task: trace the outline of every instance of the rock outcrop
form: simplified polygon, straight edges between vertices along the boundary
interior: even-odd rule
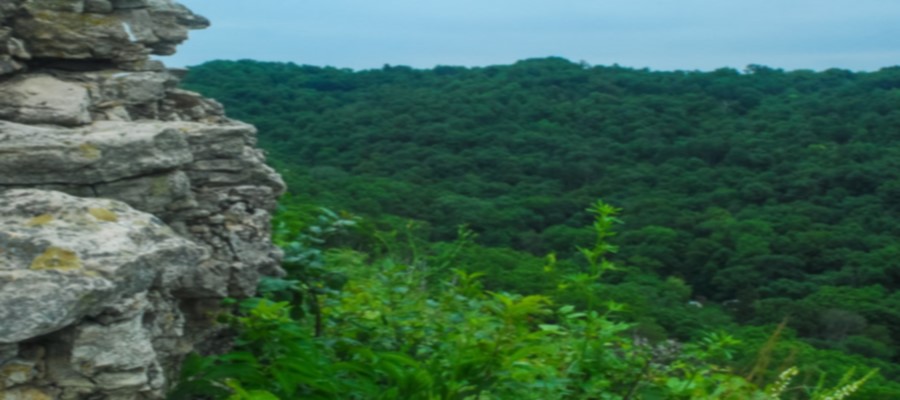
[[[189,352],[214,350],[218,328],[213,321],[221,298],[253,295],[260,274],[279,274],[280,252],[270,243],[270,214],[284,185],[255,146],[255,128],[227,118],[219,103],[178,87],[178,71],[170,71],[149,56],[172,54],[191,29],[208,27],[208,21],[172,0],[0,0],[0,399],[162,399],[183,357]]]

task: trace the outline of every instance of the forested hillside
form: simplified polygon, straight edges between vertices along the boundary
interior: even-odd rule
[[[551,57],[483,68],[439,67],[429,70],[387,66],[379,70],[359,71],[247,61],[213,62],[192,68],[184,86],[223,101],[233,116],[258,125],[261,143],[287,180],[295,200],[344,208],[377,221],[392,221],[397,217],[420,221],[416,232],[436,242],[452,240],[463,223],[477,233],[477,245],[460,254],[460,264],[472,271],[485,271],[487,287],[533,294],[550,291],[557,282],[539,277],[544,255],[555,251],[562,269],[580,269],[573,245],[590,245],[593,236],[585,206],[600,198],[625,210],[618,236],[611,241],[622,248],[612,259],[623,268],[608,275],[603,297],[631,304],[630,316],[645,337],[691,339],[700,331],[734,328],[732,321],[748,326],[773,326],[786,318],[790,332],[821,351],[830,349],[869,359],[858,365],[879,365],[888,380],[897,379],[900,351],[900,155],[900,67],[862,74],[841,70],[788,72],[761,66],[705,72],[665,72],[585,65]]]

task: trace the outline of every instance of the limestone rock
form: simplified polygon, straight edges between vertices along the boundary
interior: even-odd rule
[[[71,367],[79,373],[98,381],[98,386],[104,390],[139,389],[148,389],[151,380],[150,371],[156,367],[156,354],[149,336],[142,323],[143,313],[128,320],[108,325],[94,324],[83,324],[76,329],[71,356]],[[111,373],[103,371],[124,371]]]
[[[8,0],[0,2],[0,76],[20,71],[26,68],[20,59],[26,60],[32,58],[25,47],[24,42],[14,36],[12,28],[4,25],[3,21],[8,17],[13,15],[20,5],[20,0]]]
[[[56,11],[62,11],[76,13],[80,13],[84,11],[84,0],[29,0],[28,6],[35,9],[40,9]]]
[[[184,90],[177,89],[168,91],[165,99],[162,103],[161,113],[160,118],[172,121],[189,121],[211,123],[222,122],[225,118],[224,107],[217,101],[205,98],[197,93]]]
[[[101,122],[84,129],[59,129],[34,127],[0,121],[0,184],[44,184],[58,182],[89,184],[107,182],[169,170],[190,162],[192,158],[183,133],[161,124],[132,124],[113,122]]]
[[[98,197],[114,198],[132,205],[143,211],[159,216],[165,216],[180,210],[192,208],[196,206],[188,177],[183,171],[172,171],[159,174],[143,176],[136,178],[121,180],[105,184],[94,185],[94,189]]]
[[[163,71],[138,71],[134,72],[118,70],[102,70],[104,71],[81,73],[76,75],[68,74],[66,75],[83,80],[91,92],[92,103],[96,107],[103,107],[111,103],[119,105],[134,105],[157,102],[166,97],[166,91],[173,88],[177,83],[169,74]]]
[[[191,29],[206,27],[209,22],[172,0],[0,0],[0,400],[163,399],[186,353],[221,351],[229,345],[226,329],[215,322],[224,296],[253,296],[260,275],[280,275],[281,252],[271,243],[270,216],[277,198],[285,189],[281,178],[265,164],[264,154],[256,148],[256,129],[228,118],[221,104],[196,93],[176,88],[183,71],[169,71],[149,54],[171,54]]]
[[[0,28],[0,54],[6,54],[27,60],[32,57],[25,47],[24,43],[19,39],[15,38],[12,34],[12,29],[8,28]]]
[[[24,43],[20,40],[16,38],[10,38],[7,40],[6,51],[11,55],[19,58],[25,60],[32,59],[30,54],[25,47]]]
[[[178,236],[160,221],[151,215],[135,211],[123,203],[111,200],[78,198],[60,193],[36,190],[11,190],[0,194],[0,303],[0,343],[15,343],[61,329],[83,317],[98,314],[111,304],[149,289],[166,269],[187,270],[200,262],[203,252],[196,244]]]
[[[185,7],[170,0],[136,1],[115,1],[111,3],[91,1],[86,8],[84,0],[31,0],[24,5],[28,16],[14,20],[15,34],[24,41],[34,57],[45,58],[86,60],[91,59],[118,61],[133,61],[143,59],[149,54],[167,55],[174,53],[175,47],[186,39],[188,30],[204,28],[209,24],[206,19],[194,14]]]
[[[63,81],[48,75],[30,75],[19,79],[15,78],[0,84],[0,118],[25,123],[36,123],[74,126],[87,124],[92,121],[88,110],[90,99],[87,89],[82,85],[76,83]]]
[[[20,360],[14,360],[9,362],[0,363],[0,389],[10,387],[21,385],[30,382],[34,380],[36,376],[35,362]]]
[[[32,387],[19,387],[14,389],[4,390],[0,390],[0,400],[51,400],[54,398],[46,391]]]
[[[0,75],[4,75],[23,70],[24,69],[24,65],[11,57],[10,55],[0,54]]]
[[[19,346],[16,344],[0,344],[0,365],[2,365],[8,361],[18,356],[19,350]]]
[[[94,13],[105,14],[110,13],[114,10],[112,3],[108,0],[84,0],[84,11],[90,13]]]
[[[19,8],[24,0],[7,0],[0,2],[0,23],[7,19],[12,17],[16,12]]]

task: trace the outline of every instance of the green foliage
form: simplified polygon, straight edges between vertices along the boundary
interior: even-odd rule
[[[741,323],[768,324],[790,315],[789,326],[818,346],[899,361],[900,320],[884,310],[895,309],[900,283],[900,252],[896,243],[900,225],[900,145],[896,140],[900,68],[871,72],[783,70],[754,65],[743,71],[724,69],[708,72],[665,72],[578,64],[554,57],[483,68],[440,67],[426,71],[397,66],[363,71],[250,61],[209,63],[192,68],[185,85],[223,101],[234,116],[258,125],[262,144],[299,199],[342,207],[383,222],[393,216],[415,219],[417,228],[390,227],[399,233],[414,232],[416,248],[407,240],[394,243],[411,253],[430,241],[453,241],[457,227],[466,223],[485,247],[472,247],[460,256],[471,260],[484,256],[501,264],[475,268],[487,272],[485,287],[533,294],[551,291],[534,273],[538,257],[555,251],[564,274],[570,274],[583,259],[571,246],[591,247],[581,222],[586,216],[580,208],[601,193],[630,211],[617,242],[624,249],[612,258],[626,270],[608,274],[609,282],[656,292],[669,276],[681,279],[691,288],[691,300],[722,309]],[[817,304],[825,287],[852,288],[870,304],[859,310]],[[833,308],[865,317],[866,327],[846,336],[828,334]],[[656,325],[681,338],[703,329],[691,321],[681,324],[658,314],[644,326]],[[515,268],[510,248],[526,252],[523,269]],[[674,307],[671,301],[655,295],[662,304],[645,304],[646,311]],[[865,291],[878,284],[887,291],[884,297],[865,296]],[[675,309],[671,312],[690,319],[692,314]]]
[[[835,384],[788,386],[795,372],[785,373],[767,386],[756,385],[729,367],[741,342],[729,333],[710,333],[695,342],[662,341],[656,344],[630,333],[635,326],[617,317],[626,304],[605,303],[601,310],[558,304],[552,295],[523,295],[483,290],[480,274],[448,267],[472,239],[463,231],[455,244],[437,246],[439,253],[427,258],[442,261],[418,266],[396,262],[390,253],[373,260],[353,249],[329,246],[327,239],[359,220],[324,210],[287,244],[289,280],[266,280],[260,288],[265,297],[240,301],[236,314],[225,318],[239,333],[233,352],[215,356],[191,356],[184,364],[181,380],[170,398],[257,399],[510,399],[774,399],[792,392],[796,398],[823,399],[856,392],[875,372],[856,379],[848,373]],[[594,217],[594,246],[580,249],[586,260],[585,272],[560,278],[564,289],[586,298],[582,303],[593,304],[603,274],[617,269],[607,257],[616,248],[608,243],[619,210],[599,201],[589,211]],[[298,314],[293,308],[300,307],[312,288],[322,288],[322,273],[310,265],[347,278],[340,287],[316,292],[318,311]],[[553,256],[548,258],[547,274],[554,272]],[[276,301],[286,297],[295,302]]]

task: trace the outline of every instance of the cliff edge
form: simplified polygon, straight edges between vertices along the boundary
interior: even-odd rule
[[[262,152],[255,147],[255,128],[226,117],[220,103],[178,88],[178,72],[169,70],[149,56],[172,54],[191,29],[206,28],[209,21],[171,0],[0,0],[0,399],[162,399],[184,356],[190,352],[216,350],[218,329],[214,320],[221,298],[253,296],[260,275],[279,275],[280,252],[270,241],[270,214],[284,188],[281,178],[265,164]]]

